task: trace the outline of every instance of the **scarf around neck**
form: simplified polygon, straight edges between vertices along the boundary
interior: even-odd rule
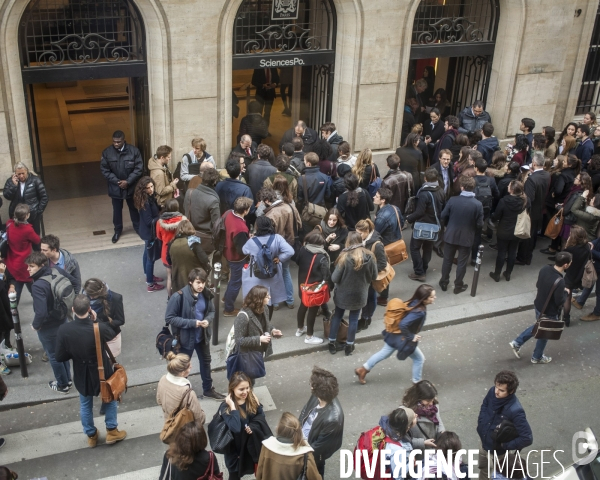
[[[329,266],[330,264],[330,258],[328,253],[323,247],[311,244],[306,244],[305,243],[304,248],[311,253],[316,254],[322,254],[326,256]]]
[[[336,226],[332,228],[328,226],[327,222],[324,221],[326,220],[321,220],[320,227],[322,230],[325,237],[333,233],[336,233],[339,229],[340,228],[339,223],[336,223]]]
[[[439,424],[439,420],[437,416],[438,410],[437,406],[435,405],[424,406],[419,403],[414,411],[420,417],[424,417],[431,421],[433,424],[437,425]]]

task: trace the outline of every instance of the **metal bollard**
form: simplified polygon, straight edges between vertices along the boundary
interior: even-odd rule
[[[214,346],[218,345],[218,331],[219,327],[220,305],[220,281],[221,263],[215,263],[213,266],[214,273],[215,287],[215,314],[213,322],[212,343]]]
[[[9,293],[10,307],[14,326],[14,330],[17,344],[17,351],[19,356],[19,360],[22,378],[28,378],[28,374],[26,362],[26,358],[22,335],[21,334],[21,328],[19,315],[17,305],[17,296],[16,292],[14,293]]]
[[[477,287],[480,271],[482,261],[482,257],[484,246],[480,245],[478,250],[475,267],[471,291],[471,296],[475,298]]]

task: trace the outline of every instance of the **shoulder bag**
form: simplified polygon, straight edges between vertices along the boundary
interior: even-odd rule
[[[421,222],[415,222],[413,229],[413,238],[418,240],[437,241],[441,227],[438,219],[436,206],[434,197],[431,192],[427,192],[431,197],[436,223],[436,224],[427,223]]]
[[[300,474],[297,478],[297,480],[306,480],[308,479],[307,474],[307,463],[308,453],[305,453],[304,456],[303,462],[303,466]]]
[[[215,473],[214,470],[215,456],[213,452],[209,450],[209,464],[205,473],[205,474],[198,478],[197,480],[223,480],[223,473]]]
[[[547,317],[544,313],[559,283],[563,279],[559,277],[555,281],[547,298],[539,317],[534,326],[532,333],[535,339],[554,340],[559,340],[563,331],[566,323],[563,321]]]
[[[544,235],[552,239],[556,239],[561,232],[564,221],[563,209],[561,208],[549,221],[545,231]]]
[[[582,286],[586,288],[592,288],[596,283],[598,278],[596,270],[594,266],[594,262],[592,259],[590,253],[590,258],[587,262],[584,268],[584,272],[582,278]]]
[[[166,421],[160,434],[160,438],[162,442],[168,444],[181,429],[184,425],[195,421],[195,417],[192,411],[188,408],[189,396],[191,391],[193,393],[191,386],[184,394],[181,399],[178,407],[172,411]]]
[[[304,283],[300,285],[302,304],[307,307],[317,307],[327,303],[330,299],[329,285],[325,281],[308,284],[308,282],[317,254],[314,254]]]
[[[235,372],[242,372],[252,379],[261,378],[265,376],[266,372],[264,363],[264,359],[262,351],[257,351],[241,352],[240,347],[238,342],[236,342],[234,347],[235,351],[228,356],[226,360],[227,377],[228,381]],[[240,312],[247,316],[249,321],[248,314],[242,310]]]
[[[372,168],[368,187],[367,188],[368,194],[372,197],[376,196],[375,195],[381,187],[382,183],[381,177],[378,177],[377,174],[376,169],[374,164],[371,165]]]
[[[105,349],[113,365],[113,374],[107,381],[105,377],[100,335],[98,323],[94,322],[93,326],[94,330],[97,361],[100,381],[100,395],[103,403],[109,403],[114,400],[121,401],[122,394],[126,392],[127,388],[127,375],[123,366],[117,363],[110,349]]]
[[[303,223],[308,225],[312,228],[320,224],[321,220],[325,218],[327,211],[325,207],[309,202],[309,200],[305,175],[302,175],[302,185],[304,196],[304,207],[301,213],[301,219]]]
[[[392,266],[399,264],[408,259],[408,255],[405,242],[402,238],[384,247],[384,249],[388,258],[388,263]],[[397,208],[398,207],[392,206],[398,222],[398,227],[401,231],[402,227],[399,218]]]
[[[517,217],[514,231],[514,235],[518,238],[523,239],[529,239],[531,235],[531,222],[529,214],[526,207]]]
[[[376,279],[372,283],[372,287],[376,292],[381,293],[391,282],[395,276],[395,271],[388,260],[386,267],[383,271],[379,272]],[[372,243],[371,250],[374,255],[375,253],[375,247],[377,243],[382,243],[379,241]]]
[[[216,453],[222,454],[229,453],[229,446],[233,441],[233,435],[222,417],[219,408],[209,424],[207,429],[211,450]]]

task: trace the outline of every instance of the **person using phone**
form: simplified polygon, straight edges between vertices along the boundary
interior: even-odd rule
[[[159,206],[163,207],[167,201],[175,197],[177,189],[178,178],[174,178],[168,166],[171,160],[171,156],[172,148],[166,145],[162,145],[157,148],[156,153],[148,162],[148,167],[151,177],[155,183],[155,187],[156,199]]]

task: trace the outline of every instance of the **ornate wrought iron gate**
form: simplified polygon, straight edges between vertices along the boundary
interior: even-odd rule
[[[458,112],[467,106],[471,105],[476,100],[485,100],[487,96],[493,56],[488,54],[487,56],[470,56],[453,58],[451,64],[451,73],[453,69],[452,83],[448,88],[448,97],[452,99],[451,106],[451,112]]]

